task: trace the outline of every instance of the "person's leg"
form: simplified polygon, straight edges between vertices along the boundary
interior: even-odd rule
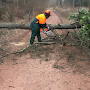
[[[30,41],[31,46],[34,42],[35,37],[36,35],[35,28],[32,28],[32,32],[30,40]]]
[[[32,25],[32,32],[30,42],[30,44],[33,44],[36,34],[37,35],[38,41],[41,42],[40,30],[40,26],[38,24],[34,23]]]
[[[30,43],[32,45],[34,41],[35,37],[35,35],[33,34],[31,34]]]
[[[41,42],[41,40],[40,29],[37,33],[38,42]]]

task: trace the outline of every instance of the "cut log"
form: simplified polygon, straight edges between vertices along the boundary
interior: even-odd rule
[[[16,29],[14,28],[18,29],[31,30],[31,28],[29,24],[25,24],[13,23],[8,23],[4,22],[6,23],[0,23],[0,28],[5,28],[12,29]],[[61,24],[63,25],[59,24],[52,24],[48,26],[51,28],[49,29],[70,29],[81,28],[81,26],[77,24]]]
[[[51,26],[50,24],[50,29],[70,29],[81,28],[81,25],[77,24],[52,24]]]
[[[29,24],[25,24],[13,23],[8,23],[4,22],[6,23],[0,23],[0,28],[4,28],[13,29],[17,28],[15,29],[27,29],[25,30],[29,29],[30,30],[31,29]]]

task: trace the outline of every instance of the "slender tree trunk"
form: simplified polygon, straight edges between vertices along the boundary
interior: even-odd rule
[[[18,8],[18,0],[17,1],[17,10]]]
[[[89,10],[90,12],[90,0],[88,0],[88,4]]]
[[[23,1],[24,7],[25,5],[25,0]]]

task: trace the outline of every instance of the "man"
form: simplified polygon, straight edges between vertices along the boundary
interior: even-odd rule
[[[34,42],[35,36],[37,36],[38,40],[38,42],[42,42],[41,41],[40,28],[47,28],[49,30],[47,25],[46,24],[46,19],[49,18],[50,14],[50,12],[51,11],[47,10],[43,13],[45,14],[41,14],[37,15],[31,23],[30,26],[32,28],[32,32],[30,40],[30,42],[31,46]]]

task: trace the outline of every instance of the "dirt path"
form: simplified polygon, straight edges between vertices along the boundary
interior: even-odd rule
[[[83,70],[83,66],[82,68],[77,68],[83,71],[85,72],[79,73],[80,72],[75,72],[74,63],[73,66],[69,63],[68,62],[65,54],[63,53],[67,52],[64,50],[67,50],[67,47],[64,47],[63,49],[62,45],[58,44],[50,45],[34,46],[28,50],[29,51],[24,53],[13,55],[11,55],[6,58],[5,57],[4,63],[0,65],[0,90],[90,90],[90,75],[89,70],[84,70],[88,68],[88,66],[85,66]],[[24,47],[28,44],[29,38],[30,33],[27,33],[21,40],[20,42],[15,42],[17,41],[8,44],[9,46],[8,45],[9,49],[11,46],[13,50],[20,49],[18,48]],[[55,13],[52,12],[52,16],[46,21],[50,24],[55,24],[60,22],[59,18],[57,17]],[[81,62],[78,62],[78,65],[86,65],[82,60],[82,64]],[[42,34],[42,37],[47,37],[44,35]],[[72,52],[74,50],[73,48]]]

